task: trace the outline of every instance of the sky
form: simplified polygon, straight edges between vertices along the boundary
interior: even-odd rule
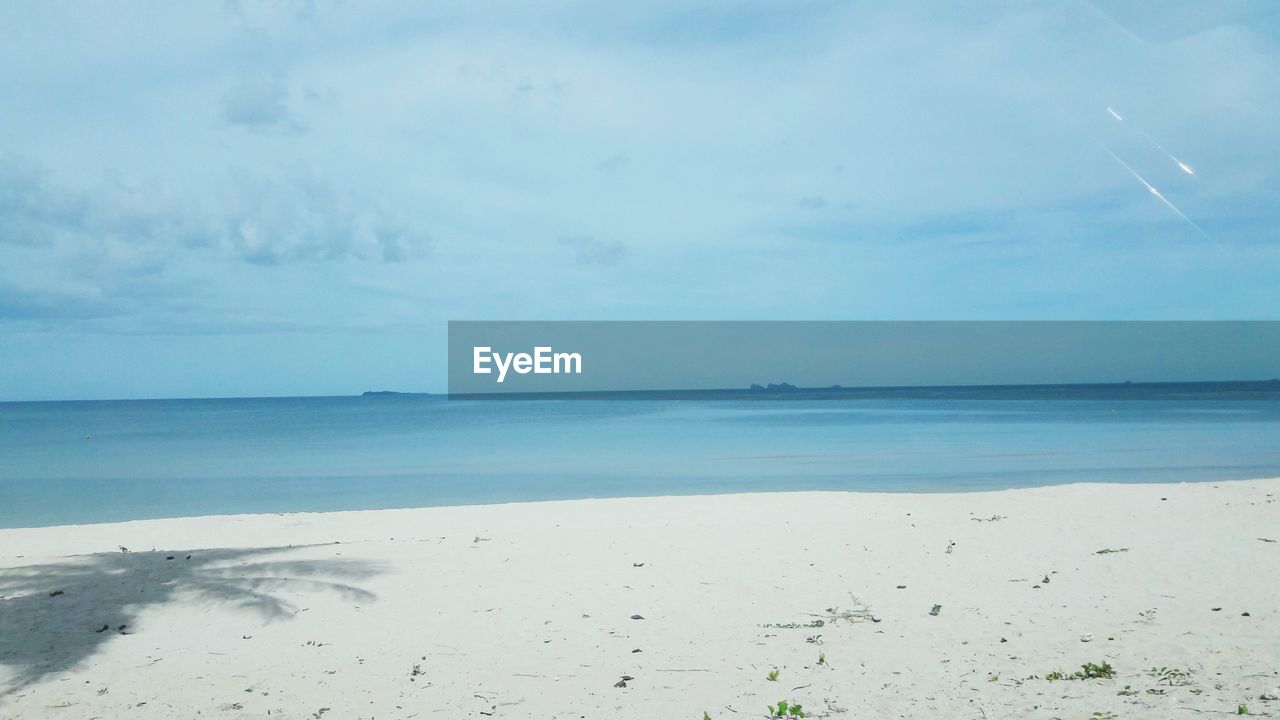
[[[0,400],[347,394],[370,389],[444,391],[447,320],[1279,319],[1280,290],[1280,7],[1269,0],[1147,4],[1122,0],[941,3],[712,2],[376,2],[221,0],[217,2],[2,3],[0,55]]]

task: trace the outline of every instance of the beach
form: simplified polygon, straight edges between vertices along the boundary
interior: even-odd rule
[[[561,501],[394,510],[220,516],[0,530],[0,718],[704,718],[763,718],[783,702],[814,718],[1165,718],[1240,712],[1280,714],[1280,700],[1261,699],[1280,683],[1280,478],[1216,483],[1088,484],[969,493],[793,492]]]

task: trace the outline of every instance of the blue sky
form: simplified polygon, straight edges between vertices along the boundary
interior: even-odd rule
[[[950,10],[940,3],[761,2],[746,10],[715,2],[560,3],[238,2],[0,4],[0,399],[222,396],[351,393],[370,388],[444,390],[445,320],[471,319],[1276,319],[1280,310],[1280,10],[1271,2],[1164,2],[1165,10],[1118,0],[980,3]]]

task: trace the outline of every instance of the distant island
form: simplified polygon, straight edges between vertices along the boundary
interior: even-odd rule
[[[396,391],[383,390],[379,391],[366,391],[362,393],[362,397],[374,397],[397,396],[425,396],[430,395],[430,393],[420,392],[402,392]]]
[[[799,386],[786,382],[740,386],[736,388],[670,389],[565,390],[530,392],[457,392],[434,397],[483,400],[516,399],[650,400],[771,399],[805,400],[854,399],[969,399],[978,400],[1098,399],[1102,400],[1219,399],[1243,398],[1273,400],[1280,397],[1280,379],[1263,380],[1191,381],[1119,381],[1107,383],[1067,383],[1045,384],[899,386]],[[364,393],[368,396],[425,396],[429,393],[400,393],[384,391]]]
[[[752,391],[794,391],[798,389],[797,386],[784,382],[780,383],[769,383],[765,387],[755,383],[751,384],[749,389]]]

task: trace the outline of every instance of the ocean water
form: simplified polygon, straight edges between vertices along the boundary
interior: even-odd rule
[[[600,395],[585,399],[499,401],[410,396],[21,403],[0,403],[0,528],[214,514],[387,508],[596,497],[795,490],[965,491],[1084,482],[1206,481],[1280,476],[1280,382],[1257,383],[854,390],[783,393],[706,392]]]

